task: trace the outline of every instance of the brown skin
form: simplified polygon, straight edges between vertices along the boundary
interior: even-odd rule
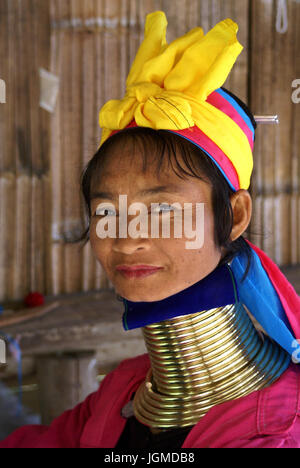
[[[155,171],[148,164],[148,170],[143,173],[142,160],[139,154],[131,154],[124,147],[121,153],[111,155],[106,161],[100,177],[96,182],[91,190],[112,192],[117,196],[115,200],[99,198],[92,199],[91,204],[90,242],[95,257],[101,264],[107,276],[114,286],[116,293],[131,301],[152,301],[161,300],[182,290],[201,280],[216,268],[224,252],[213,243],[214,223],[211,198],[212,189],[210,183],[193,177],[179,178],[165,162],[158,179]],[[183,237],[174,239],[171,221],[170,238],[150,238],[150,215],[148,220],[149,224],[148,238],[112,238],[100,239],[96,233],[96,226],[101,216],[95,214],[96,209],[101,202],[113,203],[118,213],[119,195],[127,195],[127,206],[134,202],[141,202],[147,205],[150,209],[151,203],[170,203],[179,202],[183,208],[184,203],[193,203],[193,229],[195,229],[195,203],[204,203],[204,245],[199,249],[185,249],[185,242],[194,240]],[[234,217],[234,224],[231,235],[232,241],[238,238],[247,228],[251,218],[252,206],[250,194],[245,190],[240,190],[232,195],[231,200]],[[127,278],[115,269],[118,264],[146,264],[164,267],[163,269],[149,276],[142,278]],[[143,197],[136,195],[139,190],[175,183],[181,193],[164,193]],[[128,215],[128,225],[132,218],[137,215]],[[174,216],[171,211],[171,220]],[[118,226],[118,216],[116,220]]]

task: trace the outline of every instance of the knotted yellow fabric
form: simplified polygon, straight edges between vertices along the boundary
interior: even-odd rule
[[[102,132],[101,146],[114,130],[122,130],[134,120],[138,126],[156,129],[181,130],[196,126],[222,150],[232,163],[236,170],[240,181],[240,188],[248,188],[253,165],[252,152],[246,135],[236,123],[229,116],[206,101],[208,96],[223,85],[238,56],[243,48],[237,39],[238,25],[229,18],[220,22],[204,36],[203,28],[197,27],[168,45],[166,41],[167,20],[163,11],[157,11],[146,16],[144,39],[135,58],[126,81],[126,93],[123,99],[108,101],[100,110],[99,121]]]

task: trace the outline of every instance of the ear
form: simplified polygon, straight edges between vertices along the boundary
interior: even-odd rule
[[[250,222],[252,213],[252,200],[250,195],[247,190],[242,189],[232,194],[230,199],[233,213],[233,227],[231,232],[230,239],[232,241],[236,240],[239,237],[245,232]]]

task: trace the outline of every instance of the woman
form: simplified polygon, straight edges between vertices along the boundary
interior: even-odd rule
[[[256,123],[248,108],[222,86],[242,48],[236,39],[237,25],[229,19],[222,21],[205,36],[201,28],[196,28],[168,45],[165,39],[167,22],[163,11],[147,15],[144,39],[128,76],[126,96],[121,100],[109,101],[100,111],[100,125],[103,129],[100,147],[83,174],[82,187],[90,219],[88,232],[93,251],[124,304],[123,325],[126,331],[141,326],[148,350],[147,354],[124,361],[104,379],[98,390],[75,408],[62,414],[49,426],[28,426],[18,430],[2,443],[0,447],[112,447],[118,449],[151,449],[255,447],[300,447],[299,391],[300,373],[297,363],[300,307],[299,297],[274,263],[260,250],[243,237],[251,219],[252,205],[248,190],[252,169],[252,153]],[[138,218],[133,219],[137,209],[141,212]]]

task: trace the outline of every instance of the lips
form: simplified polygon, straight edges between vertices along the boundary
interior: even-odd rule
[[[120,265],[115,269],[120,270],[126,270],[130,271],[141,270],[148,270],[159,269],[162,267],[158,267],[151,265]]]
[[[162,269],[162,267],[158,267],[150,265],[131,265],[133,266],[125,265],[120,265],[115,269],[118,271],[127,278],[139,278],[148,276],[158,272],[158,271]]]

